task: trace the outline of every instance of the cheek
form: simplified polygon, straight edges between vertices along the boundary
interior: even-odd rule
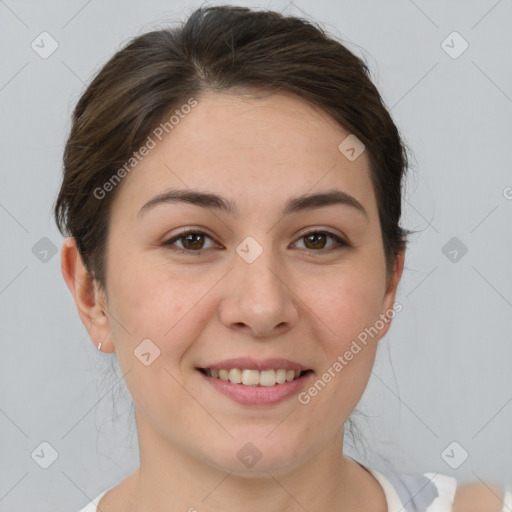
[[[205,322],[209,319],[204,304],[200,299],[211,288],[212,284],[204,282],[194,284],[188,279],[150,264],[141,266],[125,260],[125,264],[112,271],[111,288],[112,304],[110,325],[120,366],[126,375],[126,384],[135,403],[153,411],[157,410],[163,401],[187,404],[191,398],[182,388],[183,380],[179,366],[192,341],[197,339],[205,328]],[[144,352],[149,352],[150,364],[146,366],[141,358]],[[146,342],[142,342],[148,338],[153,344]],[[170,420],[166,416],[162,421]]]
[[[125,347],[129,346],[133,349],[144,339],[149,338],[165,353],[172,351],[178,354],[183,352],[187,339],[193,339],[204,327],[204,323],[208,318],[204,311],[204,305],[200,299],[208,293],[212,286],[208,279],[197,281],[171,270],[168,266],[152,263],[149,257],[143,266],[140,258],[125,258],[116,268],[112,269],[110,283],[112,302],[109,308],[113,318],[111,324],[113,335]]]
[[[317,374],[316,379],[301,398],[313,415],[317,415],[336,428],[344,423],[360,400],[368,383],[375,357],[377,346],[377,337],[368,335],[369,329],[379,319],[382,296],[372,277],[365,279],[354,271],[350,276],[325,281],[326,285],[315,295],[310,294],[307,303],[312,309],[318,330],[316,335],[323,352],[323,363]]]
[[[307,303],[312,304],[311,308],[324,325],[331,350],[341,350],[368,327],[374,324],[379,317],[382,303],[382,295],[380,287],[380,278],[363,270],[358,272],[354,267],[341,272],[339,276],[324,280],[322,285],[314,295],[310,294]]]

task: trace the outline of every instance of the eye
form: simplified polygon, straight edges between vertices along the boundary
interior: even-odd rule
[[[311,231],[304,234],[298,240],[306,240],[306,249],[310,250],[314,252],[328,252],[350,245],[338,236],[332,233],[325,231]],[[325,241],[328,237],[332,239],[337,243],[332,246],[328,248],[325,248]]]
[[[192,229],[189,229],[180,233],[171,239],[163,242],[162,246],[169,246],[178,253],[194,253],[199,254],[202,249],[212,248],[215,244],[209,247],[204,247],[205,237],[213,241],[211,237],[204,232]],[[306,240],[305,249],[317,253],[323,253],[349,246],[350,245],[338,236],[327,231],[321,231],[317,230],[308,232],[301,236],[298,240]],[[333,239],[336,243],[327,248],[325,247],[326,239]],[[177,241],[182,243],[181,249],[174,247]]]
[[[164,246],[173,246],[176,241],[184,240],[184,246],[182,250],[172,248],[180,253],[193,252],[199,253],[201,249],[205,249],[204,244],[204,237],[208,238],[212,240],[210,236],[200,231],[190,229],[181,233],[169,240],[163,243]]]

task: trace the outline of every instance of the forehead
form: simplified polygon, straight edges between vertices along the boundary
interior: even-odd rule
[[[151,135],[154,145],[124,180],[116,202],[139,207],[154,195],[171,188],[202,190],[213,192],[234,199],[242,212],[253,203],[263,208],[277,202],[280,207],[287,197],[336,187],[356,197],[371,214],[373,198],[367,156],[364,152],[352,162],[337,148],[350,134],[323,110],[288,92],[270,94],[258,94],[257,98],[245,94],[219,93],[206,93],[195,98],[197,106],[177,111],[182,115],[175,115],[173,124],[161,138]]]

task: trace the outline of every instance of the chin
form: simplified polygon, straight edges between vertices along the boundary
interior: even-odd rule
[[[275,475],[288,473],[303,464],[308,455],[301,452],[301,444],[298,440],[296,447],[283,442],[283,437],[270,440],[267,436],[270,430],[266,429],[264,434],[260,436],[245,437],[243,441],[234,439],[227,442],[229,446],[221,447],[217,458],[215,453],[208,453],[208,459],[210,464],[219,469],[239,476],[268,479],[269,473]]]

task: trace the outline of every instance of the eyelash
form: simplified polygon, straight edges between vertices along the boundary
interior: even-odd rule
[[[304,249],[307,251],[311,252],[311,255],[317,256],[317,253],[325,254],[333,251],[342,249],[346,247],[350,247],[350,245],[338,236],[328,231],[317,230],[313,230],[301,235],[298,240],[299,240],[313,234],[323,234],[334,239],[338,245],[335,245],[326,249]],[[213,240],[208,234],[196,229],[187,229],[168,240],[162,243],[163,246],[168,247],[172,250],[180,254],[195,255],[199,255],[204,250],[199,250],[195,251],[191,250],[172,247],[173,243],[190,234],[197,234],[204,235]]]

